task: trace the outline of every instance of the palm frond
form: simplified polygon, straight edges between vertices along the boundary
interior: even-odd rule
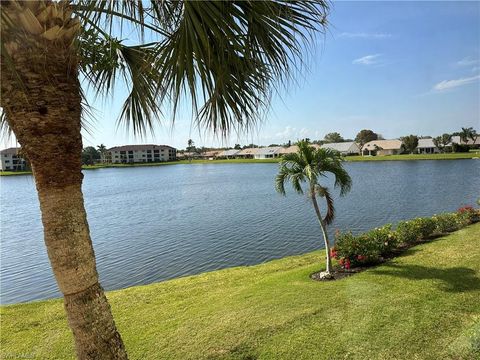
[[[321,186],[317,184],[315,187],[315,191],[317,195],[323,198],[325,198],[327,205],[327,212],[323,220],[326,225],[330,225],[333,221],[335,217],[335,213],[334,202],[332,197],[328,189],[328,188]]]

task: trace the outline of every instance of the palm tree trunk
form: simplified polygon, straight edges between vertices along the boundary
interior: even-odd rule
[[[325,272],[330,275],[332,270],[332,265],[330,247],[328,236],[326,229],[326,226],[321,215],[320,211],[314,191],[313,187],[311,190],[311,197],[312,201],[319,224],[322,231],[323,236],[325,245],[326,257],[326,270]]]
[[[78,359],[127,359],[126,351],[115,325],[110,307],[98,279],[93,248],[86,216],[81,188],[83,176],[81,169],[82,140],[81,135],[81,100],[76,51],[61,41],[48,41],[38,36],[29,36],[23,44],[2,23],[2,35],[9,58],[2,50],[1,73],[1,103],[9,123],[32,167],[39,199],[44,230],[44,240],[55,277],[60,290],[64,296],[64,303],[69,325],[73,333]]]

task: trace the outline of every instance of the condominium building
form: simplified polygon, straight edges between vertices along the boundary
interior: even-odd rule
[[[14,147],[8,148],[0,151],[0,171],[10,171],[25,170],[26,166],[26,161],[19,154],[20,148]]]
[[[104,160],[102,157],[102,162],[121,163],[134,163],[157,162],[172,161],[176,160],[176,149],[166,145],[127,145],[123,146],[111,147],[106,153]]]

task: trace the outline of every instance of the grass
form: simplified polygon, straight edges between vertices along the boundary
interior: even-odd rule
[[[105,168],[126,168],[152,166],[161,166],[183,164],[214,164],[237,163],[276,163],[281,160],[278,158],[275,159],[233,159],[211,160],[184,160],[172,162],[148,163],[124,164],[106,164],[84,165],[82,169],[91,170]],[[468,153],[455,153],[433,154],[411,154],[382,156],[349,156],[345,158],[348,161],[356,162],[361,161],[384,161],[407,160],[444,160],[463,159],[480,158],[480,153],[476,152],[470,152]],[[0,176],[6,176],[32,174],[29,171],[0,171]]]
[[[479,359],[480,349],[480,223],[409,250],[403,255],[383,265],[335,282],[313,282],[308,276],[321,268],[322,252],[317,252],[282,259],[255,266],[234,268],[138,287],[109,292],[108,297],[131,359],[433,359]],[[21,354],[43,359],[73,359],[73,340],[66,323],[61,299],[0,307],[2,326],[0,358]]]

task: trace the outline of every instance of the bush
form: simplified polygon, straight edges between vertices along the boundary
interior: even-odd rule
[[[432,219],[436,222],[436,232],[441,234],[444,233],[452,232],[458,230],[461,226],[457,214],[453,213],[446,213],[438,215],[434,215]]]
[[[475,222],[480,221],[480,210],[468,206],[458,209],[457,213],[447,213],[433,216],[432,218],[416,218],[411,220],[399,222],[395,231],[392,231],[392,225],[390,224],[374,229],[366,233],[356,236],[349,232],[343,233],[337,232],[335,236],[336,239],[335,244],[331,251],[331,255],[338,260],[340,265],[347,269],[353,266],[368,265],[378,263],[384,257],[392,253],[397,248],[399,244],[413,244],[420,240],[429,238],[433,236],[454,231],[460,228]]]
[[[457,211],[457,216],[459,224],[461,227],[469,225],[476,222],[480,221],[480,212],[472,207],[470,206],[464,206],[466,207],[459,208]]]
[[[381,259],[381,257],[390,254],[397,245],[395,234],[391,230],[391,225],[389,224],[355,237],[351,232],[343,233],[337,233],[336,238],[335,246],[332,250],[332,256],[339,260],[339,264],[347,268],[354,266],[378,263]]]
[[[376,228],[370,231],[363,235],[363,236],[367,237],[370,241],[376,244],[379,250],[381,255],[384,256],[390,254],[398,245],[396,233],[391,230],[392,226],[390,223],[379,228]]]
[[[398,223],[396,230],[396,234],[399,244],[410,244],[416,242],[422,238],[422,230],[414,220],[407,221],[402,221]]]

